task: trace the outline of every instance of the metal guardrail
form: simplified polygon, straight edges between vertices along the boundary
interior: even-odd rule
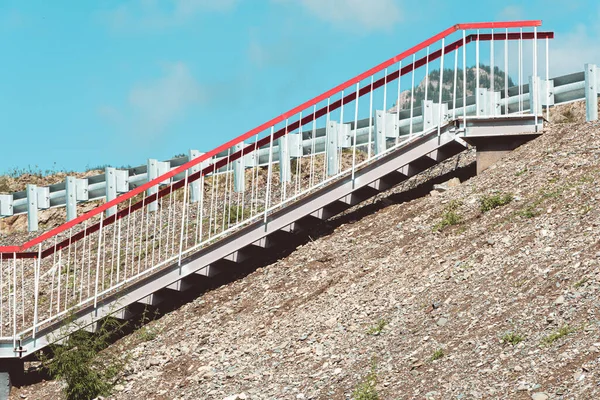
[[[186,156],[163,161],[149,159],[147,164],[126,169],[106,168],[105,173],[85,178],[77,178],[69,177],[63,182],[47,186],[28,185],[26,190],[0,196],[0,218],[15,215],[28,214],[30,230],[37,230],[37,209],[42,210],[60,207],[67,207],[67,221],[76,217],[76,204],[89,201],[103,200],[110,201],[119,194],[128,192],[148,182],[150,177],[156,177],[176,168],[203,154],[196,150],[190,150]],[[544,108],[586,99],[598,94],[596,82],[600,82],[600,71],[594,64],[586,64],[584,71],[556,77],[547,81],[540,80],[541,104]],[[496,92],[495,96],[486,97],[486,93],[466,97],[468,115],[477,115],[477,99],[482,98],[493,103],[491,106],[499,109],[500,114],[513,113],[521,113],[530,109],[529,83],[508,88],[508,98],[504,92]],[[326,151],[326,128],[319,128],[315,132],[309,131],[290,135],[287,144],[291,158],[313,153],[318,154]],[[408,110],[401,110],[397,118],[397,128],[400,136],[409,134],[411,127],[414,132],[420,132],[430,126],[437,124],[436,113],[423,117],[423,109],[428,107],[437,108],[436,104],[430,103],[414,108],[412,118]],[[356,134],[357,143],[361,145],[374,143],[373,124],[367,119],[358,120]],[[269,147],[265,146],[256,153],[246,157],[244,167],[265,166],[269,164]],[[459,101],[455,111],[452,102],[448,101],[445,105],[443,118],[447,120],[454,114],[462,115],[462,106]],[[228,156],[224,151],[202,163],[205,166]],[[355,135],[353,123],[345,131],[345,142]],[[272,162],[279,162],[279,143],[273,144],[274,150]],[[184,174],[178,174],[162,183],[167,184],[184,179]],[[482,103],[482,109],[491,105]],[[591,85],[586,85],[586,79],[591,81]],[[588,119],[594,119],[592,111]]]

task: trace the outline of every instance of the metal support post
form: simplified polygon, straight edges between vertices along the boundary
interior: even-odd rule
[[[530,110],[531,114],[536,115],[542,115],[542,106],[541,85],[541,81],[540,77],[536,75],[537,76],[529,76],[529,94]]]
[[[278,147],[280,170],[280,178],[281,182],[291,182],[291,162],[288,143],[289,139],[287,134],[277,139]]]
[[[36,185],[28,184],[26,189],[27,193],[27,202],[28,224],[28,231],[32,232],[38,230],[38,206],[37,189]]]
[[[200,178],[190,183],[190,202],[195,203],[199,201],[200,197]],[[198,150],[194,150],[190,149],[188,155],[188,160],[190,161],[198,157],[202,154]],[[202,165],[200,165],[205,163],[200,163],[190,168],[190,175],[194,174],[198,172],[202,169]]]
[[[382,110],[377,110],[375,114],[375,125],[374,129],[375,133],[375,141],[374,145],[375,149],[375,154],[380,154],[386,151],[387,147],[387,138],[396,138],[399,134],[399,123],[398,116],[395,114],[388,113]]]
[[[326,127],[326,140],[327,176],[333,176],[337,174],[338,170],[339,160],[338,143],[339,139],[338,126],[338,121],[329,121]]]
[[[585,64],[585,89],[586,111],[586,121],[594,121],[598,120],[598,102],[597,98],[598,92],[597,66],[594,64]]]
[[[155,159],[148,159],[147,174],[148,172],[148,181],[151,181],[158,177],[158,161]],[[158,210],[158,202],[154,201],[148,205],[148,210],[153,212]],[[147,195],[149,196],[158,192],[158,185],[155,185],[147,190]]]
[[[4,217],[5,216],[12,216],[13,214],[13,204],[14,200],[12,194],[8,194],[4,195],[0,195],[0,216]]]
[[[236,161],[235,159],[233,168],[234,182],[234,192],[240,193],[241,192],[243,193],[245,189],[245,163],[244,156],[240,156]],[[234,146],[234,152],[237,152],[243,149],[244,145],[243,143],[239,143]],[[288,169],[287,174],[290,175],[289,167]],[[286,151],[288,155],[289,159],[289,151]],[[287,134],[286,139],[287,141]],[[281,155],[281,149],[280,152]]]
[[[76,190],[77,192],[76,183],[76,178],[71,176],[66,177],[65,185],[66,207],[67,221],[71,221],[77,217],[77,210],[76,206],[77,202]]]
[[[113,200],[117,197],[117,182],[116,169],[111,167],[106,167],[105,170],[106,199],[106,202]],[[118,207],[114,206],[106,210],[106,216],[108,217],[113,215],[117,212],[117,208]]]

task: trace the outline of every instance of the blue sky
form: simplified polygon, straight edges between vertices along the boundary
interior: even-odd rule
[[[422,0],[418,3],[401,0],[161,0],[51,2],[43,0],[1,0],[0,9],[1,54],[0,73],[0,173],[28,165],[73,170],[101,164],[122,165],[143,165],[148,158],[165,159],[193,148],[205,152],[389,58],[455,23],[521,19],[543,19],[543,29],[556,31],[557,39],[551,44],[552,76],[582,69],[585,62],[600,63],[600,9],[595,1],[534,0],[522,5],[517,2],[489,2]]]

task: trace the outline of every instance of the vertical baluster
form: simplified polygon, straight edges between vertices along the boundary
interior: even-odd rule
[[[438,131],[437,133],[439,137],[441,134],[442,116],[443,86],[444,67],[445,47],[445,38],[442,38],[441,45],[441,54],[440,65],[439,84],[438,86],[439,90],[439,97],[438,110],[439,108],[438,117]]]
[[[188,192],[187,193],[188,183],[188,170],[186,169],[185,173],[184,188],[183,205],[182,216],[180,236],[179,251],[178,265],[181,266],[182,255],[183,251],[184,226],[186,218],[186,213],[185,209],[186,209],[187,198]]]
[[[356,85],[355,94],[356,92],[355,105],[355,109],[354,128],[352,144],[352,180],[354,185],[355,173],[356,160],[357,140],[358,121],[359,105],[359,101],[360,81]],[[398,99],[399,102],[399,96]]]

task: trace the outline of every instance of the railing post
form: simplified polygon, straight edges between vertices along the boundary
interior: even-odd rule
[[[326,127],[326,156],[327,172],[327,176],[333,176],[337,174],[338,170],[339,159],[338,154],[338,141],[339,137],[338,130],[338,121],[329,121]]]
[[[26,189],[27,195],[27,204],[28,226],[28,231],[32,232],[38,230],[38,206],[37,189],[36,185],[28,184]]]
[[[106,195],[106,202],[114,200],[117,196],[117,184],[116,169],[111,167],[105,167],[105,183],[106,187],[105,191]],[[106,217],[112,216],[116,211],[118,207],[114,206],[106,210]]]
[[[12,194],[9,194],[5,195],[0,195],[0,217],[8,216],[12,216],[13,214],[13,205],[14,201],[13,196]]]
[[[387,147],[387,138],[397,138],[399,134],[399,123],[397,115],[381,110],[377,110],[375,114],[375,128],[374,126],[375,135],[374,142],[375,154],[380,154],[386,151]]]
[[[541,81],[539,76],[535,75],[536,76],[530,76],[529,81],[529,94],[530,110],[531,114],[536,115],[542,115],[542,100],[540,86],[540,81]]]
[[[77,206],[76,195],[76,178],[71,176],[67,176],[65,183],[65,199],[66,207],[67,221],[71,221],[77,217],[77,211],[76,204]]]
[[[280,168],[280,178],[281,182],[291,182],[291,162],[288,143],[288,133],[278,139],[278,152]]]
[[[598,102],[597,97],[598,93],[597,70],[597,66],[594,64],[585,64],[585,89],[586,111],[586,121],[594,121],[598,120]]]
[[[158,163],[156,159],[148,159],[147,170],[148,181],[151,181],[158,177]],[[158,210],[158,201],[154,201],[148,205],[148,211],[154,212]],[[158,192],[158,185],[155,185],[147,190],[147,195],[149,196]]]
[[[433,101],[429,100],[425,100],[421,103],[423,123],[422,131],[426,131],[434,126],[434,120],[433,115],[434,117],[433,106]]]
[[[244,160],[245,156],[243,155],[234,161],[233,171],[234,177],[234,192],[240,193],[245,191],[245,164]],[[244,146],[244,143],[239,143],[234,146],[234,153],[242,150]],[[289,174],[289,167],[288,169],[288,176]],[[287,138],[288,135],[284,136]],[[289,159],[289,151],[288,154]],[[281,156],[281,149],[280,154]]]
[[[190,184],[190,202],[195,203],[199,201],[200,197],[200,178]],[[188,155],[188,161],[192,160],[199,157],[202,153],[197,150],[190,149]],[[197,164],[190,168],[190,174],[198,173],[202,168],[201,164],[205,163]]]

